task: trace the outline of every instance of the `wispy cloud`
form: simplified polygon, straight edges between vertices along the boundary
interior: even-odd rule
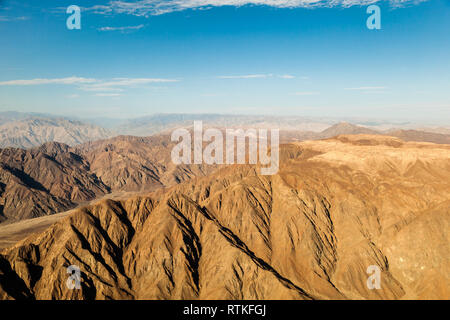
[[[93,83],[99,80],[94,79],[79,77],[72,76],[72,77],[61,78],[51,79],[40,78],[28,80],[18,80],[0,81],[0,86],[9,86],[20,85],[25,86],[30,85],[34,85],[57,84],[80,84]]]
[[[378,90],[382,90],[387,88],[383,86],[364,86],[362,87],[358,87],[346,88],[343,89],[347,90],[365,91]]]
[[[29,19],[29,17],[23,16],[14,17],[8,16],[0,16],[0,22],[4,22],[17,21],[24,21]]]
[[[131,2],[120,0],[113,0],[105,5],[97,5],[84,9],[99,14],[126,14],[140,16],[160,15],[173,12],[191,9],[205,9],[214,7],[229,6],[241,7],[247,5],[262,5],[280,8],[301,8],[330,7],[344,7],[359,6],[382,2],[388,2],[394,7],[398,7],[413,3],[425,2],[429,0],[142,0]]]
[[[135,87],[148,84],[157,83],[163,83],[178,82],[178,79],[150,78],[114,78],[109,80],[77,77],[76,76],[63,78],[47,79],[42,78],[26,80],[16,80],[0,81],[0,86],[21,86],[44,85],[52,84],[67,85],[77,85],[80,90],[98,92],[120,92],[124,91],[124,88]]]
[[[283,79],[293,79],[296,77],[295,76],[287,74],[282,75],[266,74],[248,74],[244,75],[225,75],[219,76],[216,78],[223,79],[262,79],[276,77]]]
[[[199,95],[202,97],[217,97],[221,95],[222,94],[214,93],[204,93]]]
[[[162,83],[173,82],[177,82],[180,80],[176,79],[154,78],[113,78],[113,80],[108,82],[103,82],[104,87],[105,86],[128,86],[145,84],[152,83]]]
[[[115,93],[99,93],[95,94],[95,96],[104,97],[114,97],[121,96],[121,94]]]
[[[140,29],[144,28],[144,25],[142,24],[135,26],[131,26],[113,27],[108,27],[110,26],[98,28],[99,31],[118,31],[122,32],[139,30]]]
[[[319,92],[297,92],[293,94],[299,96],[305,96],[318,95],[321,93]]]
[[[87,85],[81,86],[78,88],[84,91],[95,92],[120,92],[124,91],[124,89],[115,87],[109,87],[101,85],[101,83],[97,83],[99,84],[89,85]]]
[[[223,76],[219,76],[216,78],[225,79],[251,79],[264,78],[268,78],[274,76],[271,74],[250,74],[248,75],[237,75]]]
[[[292,75],[284,74],[286,75],[280,75],[277,77],[284,79],[293,79],[296,77]]]
[[[64,78],[60,78],[50,79],[40,78],[28,80],[16,80],[0,81],[0,85],[6,86],[7,85],[33,85],[56,84],[92,84],[92,87],[98,86],[99,87],[125,86],[129,86],[142,84],[155,83],[174,82],[178,82],[178,79],[150,78],[114,78],[108,81],[90,78],[76,77],[68,77]]]
[[[85,85],[79,88],[85,91],[108,92],[121,92],[127,87],[134,87],[142,85],[157,83],[164,83],[177,82],[180,80],[174,79],[152,78],[115,78],[109,81],[98,81],[94,83]]]

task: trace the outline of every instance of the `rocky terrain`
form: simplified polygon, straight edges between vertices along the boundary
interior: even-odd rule
[[[66,210],[67,208],[74,207],[76,203],[91,200],[109,191],[109,187],[104,184],[93,174],[89,172],[89,164],[81,157],[71,151],[69,146],[55,142],[45,144],[38,148],[27,150],[11,148],[0,149],[0,185],[4,186],[0,190],[0,219],[12,221],[41,216]]]
[[[445,134],[425,131],[415,130],[398,130],[398,129],[383,131],[376,130],[344,122],[340,122],[320,132],[303,131],[295,130],[284,130],[280,131],[280,139],[285,142],[326,139],[340,135],[362,134],[381,135],[397,137],[405,141],[430,142],[440,144],[450,144],[450,134]]]
[[[53,142],[44,144],[40,147],[27,150],[12,148],[0,149],[0,222],[10,222],[52,214],[63,211],[112,192],[150,190],[160,187],[169,186],[199,175],[204,175],[216,168],[212,166],[187,165],[175,166],[170,160],[170,153],[174,143],[170,142],[170,136],[159,136],[147,138],[121,136],[115,138],[84,144],[72,148],[67,145]]]
[[[429,132],[424,131],[412,130],[393,130],[386,133],[391,136],[394,136],[406,141],[420,141],[437,143],[442,144],[450,144],[450,134],[446,134]]]
[[[185,181],[196,176],[202,176],[211,172],[217,168],[213,166],[191,165],[174,165],[171,159],[171,151],[176,144],[170,140],[170,135],[156,135],[148,137],[121,136],[105,140],[98,141],[81,145],[75,148],[76,152],[84,157],[90,163],[90,171],[97,176],[114,191],[138,191],[153,186],[157,187],[168,186]]]
[[[0,299],[299,299],[450,299],[449,278],[450,146],[403,141],[397,138],[374,135],[346,135],[326,140],[300,142],[281,146],[280,172],[272,176],[261,176],[255,166],[235,165],[221,168],[203,177],[196,177],[169,188],[160,188],[144,196],[136,196],[121,200],[106,199],[75,210],[60,219],[43,232],[36,233],[0,253]],[[66,285],[69,265],[77,265],[82,271],[81,290],[69,290]],[[381,270],[381,289],[368,290],[366,268],[376,264]],[[84,147],[90,163],[96,159],[88,153],[100,148],[109,153],[104,143]],[[115,146],[118,158],[122,147]],[[108,181],[121,184],[110,176]]]

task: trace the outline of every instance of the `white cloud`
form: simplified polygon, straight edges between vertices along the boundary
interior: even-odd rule
[[[287,74],[282,75],[266,74],[249,74],[245,75],[235,75],[219,76],[216,78],[223,79],[262,79],[276,77],[283,79],[293,79],[296,77],[295,76]]]
[[[295,93],[294,94],[294,95],[303,96],[318,95],[321,93],[319,92],[297,92]]]
[[[155,83],[160,83],[177,82],[180,80],[172,79],[150,78],[113,78],[112,80],[106,81],[100,81],[80,87],[84,91],[111,92],[120,92],[124,90],[123,87],[131,87],[148,84]]]
[[[178,82],[179,80],[175,79],[153,78],[114,78],[113,81],[103,83],[104,86],[129,86],[141,84],[156,83]]]
[[[121,94],[115,93],[99,93],[95,94],[95,96],[104,97],[114,97],[121,96]]]
[[[28,80],[16,80],[0,81],[0,85],[11,85],[33,85],[56,84],[65,84],[69,85],[74,84],[84,84],[92,88],[99,88],[103,87],[105,88],[117,86],[130,86],[142,84],[154,83],[175,82],[180,81],[176,79],[150,78],[114,78],[108,81],[96,79],[79,77],[66,77],[68,78],[44,79],[39,78]]]
[[[73,77],[50,79],[40,79],[42,78],[27,80],[16,80],[0,81],[0,86],[20,86],[43,85],[53,84],[76,85],[83,91],[106,92],[120,92],[124,91],[124,88],[154,83],[161,83],[178,82],[179,80],[175,79],[153,78],[115,78],[106,80],[78,77],[73,76]]]
[[[96,85],[86,86],[82,86],[78,89],[84,90],[82,91],[99,92],[121,92],[124,90],[120,88],[105,87],[100,84]]]
[[[250,74],[248,75],[243,75],[225,76],[218,76],[218,78],[223,79],[248,79],[263,78],[267,78],[272,76],[272,74]]]
[[[295,77],[296,76],[285,74],[287,75],[280,75],[277,77],[284,79],[294,79]]]
[[[204,9],[213,7],[230,6],[240,7],[246,5],[262,5],[280,8],[292,8],[339,7],[346,7],[366,5],[381,2],[389,2],[392,6],[397,7],[412,3],[424,2],[429,0],[142,0],[131,2],[120,0],[112,0],[106,5],[97,5],[84,9],[86,10],[101,14],[126,14],[138,16],[143,16],[158,15],[191,9]]]
[[[72,76],[72,77],[61,78],[53,79],[44,79],[40,78],[28,80],[18,80],[0,81],[0,86],[1,86],[10,85],[8,86],[17,85],[33,85],[56,84],[79,84],[92,83],[98,81],[95,79],[85,78]]]
[[[29,19],[29,17],[23,16],[14,17],[8,16],[0,16],[0,22],[4,22],[17,21],[24,21]]]
[[[345,88],[345,90],[352,90],[363,91],[380,90],[386,89],[386,87],[382,86],[364,86],[362,87],[357,87],[349,88]]]
[[[141,29],[145,26],[142,24],[135,26],[113,27],[103,27],[97,29],[100,31],[121,31],[121,32],[137,30]]]

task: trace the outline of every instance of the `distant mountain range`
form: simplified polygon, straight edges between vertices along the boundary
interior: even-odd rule
[[[5,117],[0,117],[0,147],[7,147],[30,148],[39,146],[44,143],[49,142],[60,142],[70,145],[74,145],[94,140],[105,139],[113,134],[107,130],[97,126],[79,121],[60,118],[48,118],[40,116],[33,116],[31,117],[14,118],[9,120]]]
[[[110,138],[121,135],[127,135],[145,137],[160,133],[169,134],[173,130],[181,127],[192,128],[194,120],[202,120],[204,127],[229,128],[279,128],[281,137],[283,142],[324,139],[343,134],[368,134],[389,135],[399,137],[406,141],[418,141],[449,144],[450,140],[450,128],[438,127],[425,128],[421,126],[405,123],[398,126],[394,123],[370,122],[361,121],[367,125],[353,124],[346,122],[340,122],[335,119],[322,118],[258,116],[241,115],[197,114],[161,114],[133,119],[109,119],[105,118],[85,119],[79,119],[34,113],[4,112],[0,115],[0,148],[8,147],[29,148],[37,147],[47,142],[58,142],[73,146],[84,143]]]

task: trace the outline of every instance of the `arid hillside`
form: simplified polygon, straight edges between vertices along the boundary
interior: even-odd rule
[[[205,168],[199,165],[190,165],[174,166],[170,160],[170,153],[174,143],[170,142],[170,136],[158,136],[146,138],[123,136],[70,147],[64,144],[53,142],[46,143],[40,147],[27,150],[12,148],[0,149],[0,222],[5,221],[10,222],[52,214],[70,209],[78,205],[100,197],[111,192],[151,190],[160,187],[169,186],[199,175],[201,176],[215,169],[212,165]]]
[[[450,144],[450,135],[448,134],[433,132],[427,132],[428,129],[418,130],[404,130],[398,129],[383,131],[370,129],[365,127],[344,122],[340,122],[320,132],[303,131],[295,130],[282,130],[280,133],[280,137],[281,141],[286,142],[326,139],[341,135],[349,135],[362,134],[391,136],[399,138],[405,141],[428,142],[439,144]]]
[[[228,166],[204,177],[197,177],[169,188],[161,188],[145,196],[132,197],[126,200],[105,200],[74,210],[42,232],[35,234],[0,253],[0,299],[34,298],[39,299],[431,299],[450,299],[449,278],[450,146],[410,142],[391,137],[367,135],[353,135],[318,141],[309,141],[281,146],[280,172],[272,176],[261,176],[257,168],[245,165]],[[77,265],[82,271],[81,289],[70,290],[66,286],[69,265]],[[369,290],[366,284],[368,276],[366,270],[371,264],[381,268],[381,288]]]
[[[69,146],[53,142],[45,144],[38,148],[27,150],[11,148],[0,149],[0,183],[3,187],[0,191],[0,219],[12,221],[41,216],[62,211],[74,206],[78,203],[91,200],[102,194],[107,193],[109,188],[94,175],[89,172],[89,164],[81,157],[70,150]]]
[[[387,133],[388,135],[397,137],[405,141],[420,141],[437,143],[444,144],[450,144],[450,134],[446,134],[429,132],[424,131],[412,130],[394,130]]]
[[[171,150],[177,144],[170,141],[170,135],[156,135],[148,137],[121,136],[105,140],[87,143],[76,147],[76,152],[85,158],[90,165],[90,171],[97,176],[114,191],[137,191],[148,188],[150,186],[168,186],[185,181],[196,176],[202,176],[213,171],[217,168],[213,166],[189,165],[176,165],[171,162]]]

